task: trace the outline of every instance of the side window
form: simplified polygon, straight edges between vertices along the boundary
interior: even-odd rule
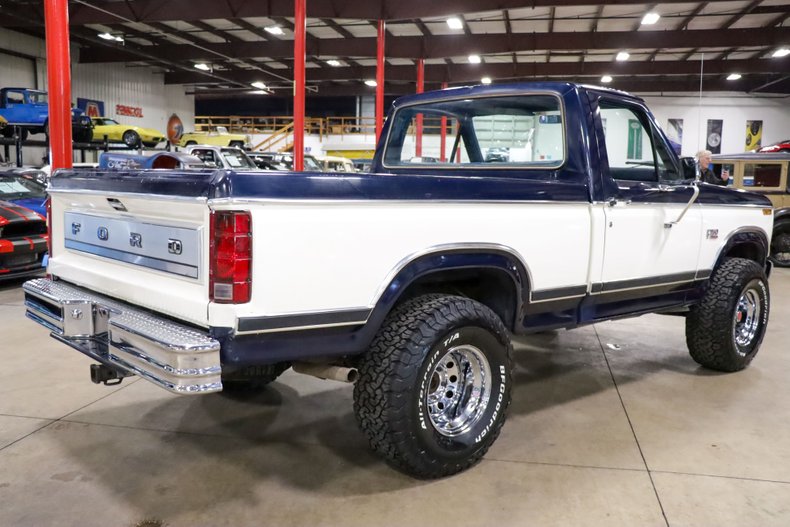
[[[9,107],[20,104],[24,104],[24,94],[17,92],[7,92],[7,102]]]
[[[657,161],[653,151],[650,128],[645,126],[647,121],[644,115],[637,114],[635,110],[610,101],[600,101],[600,113],[604,132],[610,175],[614,180],[649,182],[658,182]]]
[[[781,176],[782,164],[756,163],[745,163],[744,167],[743,182],[744,186],[751,186],[765,188],[779,188],[781,185]]]

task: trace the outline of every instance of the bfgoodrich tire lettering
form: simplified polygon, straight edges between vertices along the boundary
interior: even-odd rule
[[[390,314],[359,364],[360,377],[355,385],[354,404],[357,420],[374,450],[398,470],[418,478],[438,478],[462,471],[479,461],[499,435],[510,400],[511,374],[511,346],[508,334],[500,319],[488,307],[467,298],[437,295],[427,295],[407,301]]]
[[[727,372],[739,371],[747,367],[757,354],[767,327],[770,305],[770,297],[767,279],[761,266],[755,262],[740,258],[729,258],[713,274],[709,287],[701,303],[692,308],[686,320],[686,339],[691,357],[699,364],[710,369]]]

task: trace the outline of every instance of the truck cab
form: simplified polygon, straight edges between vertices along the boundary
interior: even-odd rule
[[[23,140],[29,134],[48,133],[48,94],[43,91],[24,88],[2,88],[0,92],[0,117],[4,118],[8,125],[1,132],[4,136],[9,137],[14,133],[14,126],[22,129]],[[72,108],[72,128],[73,140],[77,142],[89,142],[92,138],[92,124],[89,117],[80,109]]]

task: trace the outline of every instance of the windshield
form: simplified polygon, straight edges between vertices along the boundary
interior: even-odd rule
[[[48,100],[47,93],[39,92],[29,92],[29,100],[31,104],[47,104]]]
[[[222,155],[229,167],[234,168],[250,168],[254,169],[258,168],[244,153],[236,149],[222,149]]]
[[[34,176],[22,175],[14,175],[0,174],[0,200],[7,200],[25,198],[43,198],[46,196],[45,187],[41,184],[35,181]]]
[[[113,120],[114,119],[102,118],[94,118],[93,121],[95,125],[100,125],[98,126],[107,125],[115,125],[119,124],[118,122]]]
[[[320,164],[314,157],[310,156],[304,156],[304,166],[305,170],[310,171],[321,171],[323,170]]]

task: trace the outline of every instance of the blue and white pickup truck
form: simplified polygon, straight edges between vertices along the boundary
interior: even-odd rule
[[[321,377],[354,381],[354,412],[373,449],[397,469],[419,478],[436,478],[462,471],[479,461],[501,431],[511,396],[512,371],[510,336],[656,312],[685,316],[690,358],[710,369],[732,372],[746,367],[758,352],[769,318],[768,251],[774,212],[765,196],[695,182],[693,166],[679,160],[642,100],[619,91],[564,82],[461,88],[404,97],[393,104],[369,175],[230,171],[61,171],[51,180],[51,253],[47,277],[24,284],[28,317],[49,329],[54,338],[96,360],[91,376],[95,382],[116,382],[133,373],[176,393],[196,394],[264,386],[287,368]],[[439,136],[425,136],[421,155],[415,149],[414,125],[419,117],[446,124],[445,150],[438,146]]]
[[[12,137],[15,126],[21,129],[22,140],[26,139],[28,134],[44,133],[48,135],[48,105],[46,92],[24,88],[1,88],[0,93],[0,117],[6,121],[6,125],[0,133],[7,137]],[[72,133],[74,142],[90,142],[93,136],[93,126],[91,120],[82,110],[74,108],[72,112]]]

